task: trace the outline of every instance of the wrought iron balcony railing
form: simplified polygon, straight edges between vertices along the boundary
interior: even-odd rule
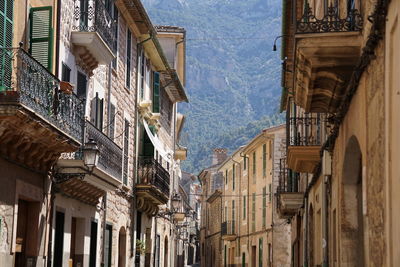
[[[235,221],[233,220],[231,221],[226,221],[221,223],[221,234],[224,235],[234,235],[236,234],[235,227]]]
[[[299,192],[299,174],[287,168],[286,162],[286,158],[282,158],[284,159],[280,159],[279,172],[279,184],[277,190],[278,196],[280,193]]]
[[[0,75],[0,94],[2,94],[2,102],[6,104],[11,101],[17,101],[30,110],[63,132],[74,138],[77,142],[82,140],[83,126],[84,102],[78,98],[75,94],[67,94],[59,90],[60,81],[29,54],[21,48],[0,48],[0,58],[1,62]]]
[[[152,157],[139,157],[138,162],[138,175],[139,179],[138,184],[145,185],[151,185],[155,187],[163,193],[164,195],[169,196],[170,190],[170,176],[168,171],[164,169],[162,165],[156,160]]]
[[[311,33],[341,32],[361,31],[363,26],[363,20],[362,16],[358,10],[353,8],[347,11],[346,17],[342,18],[340,15],[339,7],[335,6],[330,6],[325,10],[324,15],[321,19],[317,18],[312,9],[306,1],[303,15],[299,21],[297,21],[296,30],[296,34]]]
[[[121,181],[122,177],[122,149],[116,144],[107,136],[93,125],[90,122],[86,121],[86,140],[93,139],[96,143],[100,152],[99,156],[98,165],[99,168],[109,174]]]
[[[107,44],[111,50],[115,53],[117,49],[117,42],[115,33],[117,30],[117,24],[115,20],[107,9],[102,0],[75,0],[74,7],[74,15],[75,23],[73,26],[73,31],[93,32],[97,32]]]
[[[321,145],[322,141],[323,130],[321,124],[322,118],[322,114],[315,114],[311,115],[304,115],[304,117],[289,117],[289,123],[287,123],[289,136],[289,146],[317,146]]]

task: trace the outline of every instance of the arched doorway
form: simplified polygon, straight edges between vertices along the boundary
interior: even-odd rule
[[[362,155],[358,140],[354,135],[349,140],[346,147],[343,166],[342,187],[342,193],[343,195],[341,199],[342,206],[341,215],[341,250],[341,261],[344,266],[364,266],[364,234],[362,204],[363,203],[362,194]]]
[[[166,236],[164,240],[164,267],[168,267],[168,237]]]
[[[118,267],[125,267],[126,265],[126,231],[124,227],[121,227],[119,232],[118,251]]]

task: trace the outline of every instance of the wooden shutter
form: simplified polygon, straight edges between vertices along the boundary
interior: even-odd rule
[[[52,66],[52,6],[47,6],[45,7],[30,8],[30,44],[29,51],[32,56],[47,69],[51,70]]]
[[[86,98],[86,96],[87,80],[86,75],[82,74],[84,73],[78,72],[77,79],[77,93],[78,97],[82,98]]]
[[[103,113],[104,99],[101,99],[97,97],[96,114],[96,127],[101,131],[102,131],[103,125]]]
[[[266,187],[263,187],[263,202],[262,215],[263,221],[262,223],[264,228],[266,225]]]
[[[131,37],[131,33],[129,29],[128,28],[127,35],[127,46],[126,63],[126,86],[129,90],[130,86],[130,82],[131,76],[130,77],[131,71]]]
[[[263,144],[263,175],[264,179],[266,177],[267,169],[267,161],[266,163],[267,158],[266,153],[267,155],[266,148],[266,144]]]
[[[158,72],[154,72],[153,75],[153,113],[159,113],[160,111],[160,75]]]
[[[112,140],[114,139],[115,129],[115,123],[116,109],[114,105],[112,103],[110,106],[109,127],[109,136]]]
[[[1,0],[0,3],[0,48],[8,47],[12,47],[13,31],[13,0]],[[11,90],[11,83],[12,61],[12,52],[10,51],[2,50],[0,53],[0,63],[2,67],[0,70],[0,92],[4,90]]]
[[[96,126],[97,107],[98,101],[98,93],[96,93],[96,96],[91,100],[90,107],[91,105],[90,114],[90,122],[94,125]]]

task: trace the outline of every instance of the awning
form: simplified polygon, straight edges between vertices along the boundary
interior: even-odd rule
[[[171,163],[172,161],[173,153],[174,152],[168,149],[164,149],[164,146],[162,142],[155,136],[154,136],[149,127],[145,119],[142,120],[142,121],[145,128],[146,132],[152,143],[155,148],[164,160],[165,160]]]

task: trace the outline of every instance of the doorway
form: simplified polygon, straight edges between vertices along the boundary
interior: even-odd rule
[[[168,237],[166,236],[164,240],[164,267],[168,267]]]
[[[341,253],[342,264],[349,266],[364,266],[364,234],[363,213],[362,208],[363,204],[362,189],[362,155],[358,140],[354,135],[349,140],[346,147],[344,161],[342,183],[343,188],[342,205],[341,234],[341,239],[342,243],[340,247],[343,251]]]
[[[251,251],[251,260],[252,264],[251,267],[256,267],[256,261],[257,263],[256,258],[257,260],[256,254],[257,250],[256,246],[252,246]]]
[[[126,263],[126,232],[124,227],[121,227],[119,233],[118,252],[118,267],[125,267]]]
[[[54,261],[54,266],[62,266],[63,264],[63,253],[64,233],[64,229],[65,215],[63,212],[57,211],[56,210],[55,227],[55,237],[54,252],[54,256],[53,263]]]

